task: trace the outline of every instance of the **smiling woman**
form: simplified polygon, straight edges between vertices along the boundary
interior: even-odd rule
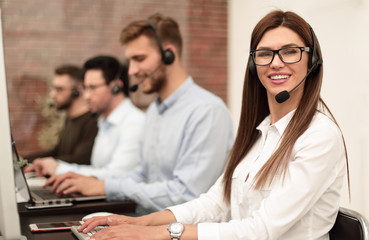
[[[278,108],[275,97],[278,93],[288,89],[293,89],[305,76],[308,70],[309,48],[300,36],[294,31],[287,27],[281,26],[266,32],[257,46],[256,50],[251,51],[252,55],[252,59],[256,66],[257,70],[257,75],[267,92],[268,98],[268,103],[271,108],[274,104]],[[288,102],[291,106],[283,112],[279,112],[276,119],[272,119],[273,123],[280,119],[280,118],[293,109],[297,107],[302,96],[303,90],[303,85],[300,88],[296,89],[290,101]],[[274,53],[278,53],[276,58]]]
[[[172,239],[294,239],[305,239],[324,240],[329,239],[328,233],[335,222],[339,206],[340,194],[345,173],[347,157],[344,141],[340,130],[328,108],[320,97],[322,78],[321,54],[319,44],[309,26],[301,17],[292,12],[273,11],[260,20],[254,29],[251,40],[251,50],[244,83],[240,124],[235,143],[231,151],[224,173],[207,193],[192,201],[176,206],[171,207],[164,211],[136,218],[115,215],[110,217],[90,219],[79,230],[87,231],[98,225],[111,225],[92,237],[97,240],[116,237],[123,239],[133,239],[124,237],[133,235],[137,239],[168,239],[168,231]],[[295,87],[306,76],[306,82],[293,92],[292,96],[281,103],[276,102],[275,96],[279,91]],[[165,226],[174,221],[178,223],[169,225],[169,229]],[[260,61],[259,57],[265,57],[264,61]]]

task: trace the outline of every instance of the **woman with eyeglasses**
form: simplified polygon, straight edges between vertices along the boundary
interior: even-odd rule
[[[299,16],[292,12],[273,11],[260,20],[253,30],[250,49],[251,49],[244,82],[241,117],[237,137],[226,167],[224,173],[207,193],[192,201],[152,214],[136,218],[115,215],[87,220],[78,230],[88,231],[99,224],[111,226],[90,237],[92,239],[152,239],[209,239],[213,240],[238,239],[329,239],[329,232],[335,221],[339,207],[340,194],[346,170],[347,154],[342,134],[334,118],[320,96],[323,70],[321,53],[318,41],[308,23]]]

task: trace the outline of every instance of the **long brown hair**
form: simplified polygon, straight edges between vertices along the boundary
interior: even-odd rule
[[[279,169],[285,175],[289,162],[289,158],[295,143],[300,136],[306,131],[312,120],[314,115],[318,109],[318,104],[321,103],[323,107],[329,114],[332,120],[337,124],[332,114],[320,96],[322,83],[323,65],[320,68],[310,74],[306,80],[303,95],[294,115],[287,127],[279,146],[257,174],[255,180],[255,188],[260,189],[267,184],[270,184]],[[266,90],[260,82],[255,71],[250,71],[250,65],[251,57],[249,57],[248,63],[245,75],[242,102],[242,106],[238,132],[225,169],[223,181],[224,185],[224,196],[226,201],[230,203],[231,194],[232,176],[235,169],[249,151],[257,139],[259,133],[256,127],[270,114],[268,104]],[[285,12],[277,10],[270,13],[260,20],[253,30],[250,45],[250,50],[255,50],[264,33],[280,26],[288,27],[299,35],[308,47],[313,48],[313,37],[307,22],[295,13],[291,12]],[[319,44],[316,38],[316,52],[321,59],[321,52]],[[346,158],[347,162],[347,154],[345,146]]]

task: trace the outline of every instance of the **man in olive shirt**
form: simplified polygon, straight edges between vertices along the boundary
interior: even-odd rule
[[[90,113],[89,108],[83,97],[83,90],[82,86],[83,80],[83,70],[80,68],[73,65],[64,65],[55,69],[55,75],[50,93],[50,96],[53,100],[54,107],[60,111],[65,110],[67,116],[64,127],[60,134],[58,143],[52,150],[38,155],[25,157],[29,160],[33,160],[40,161],[48,159],[55,159],[62,160],[66,162],[82,164],[90,164],[91,153],[95,137],[97,133],[97,118]],[[44,161],[51,164],[56,161]]]

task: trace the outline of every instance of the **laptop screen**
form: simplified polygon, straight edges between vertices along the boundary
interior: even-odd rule
[[[30,196],[30,192],[26,183],[26,181],[22,168],[21,169],[22,164],[19,157],[14,140],[12,138],[12,154],[14,173],[16,194],[17,198],[17,202],[28,202],[31,200]]]

